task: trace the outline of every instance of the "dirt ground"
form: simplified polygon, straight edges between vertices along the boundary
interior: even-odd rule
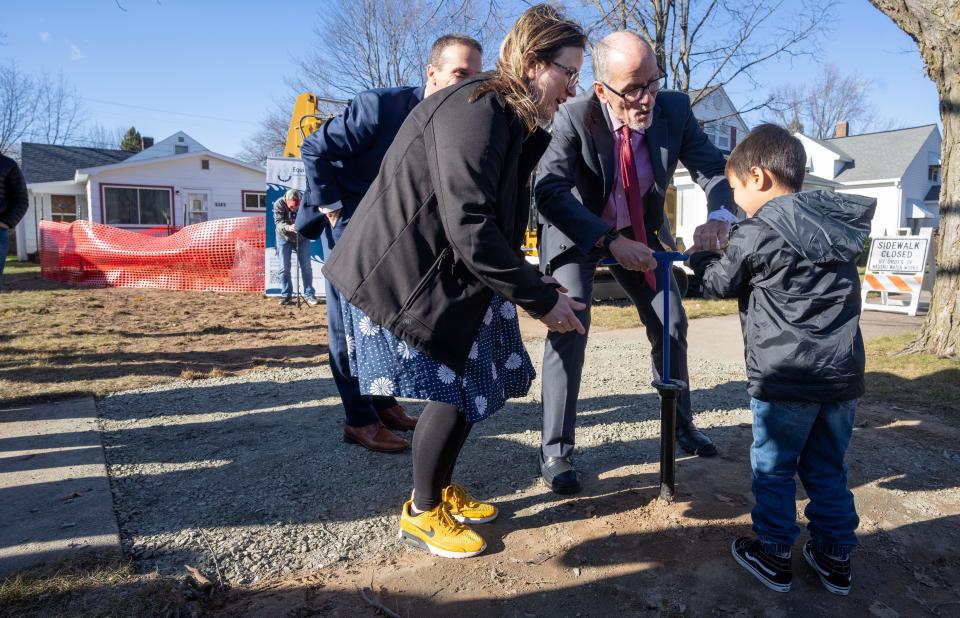
[[[771,593],[733,563],[728,546],[735,536],[749,533],[750,492],[748,450],[752,436],[747,423],[734,428],[724,442],[724,456],[716,462],[687,458],[678,462],[679,496],[673,505],[659,501],[656,465],[643,465],[636,474],[626,468],[603,471],[584,495],[562,500],[544,490],[539,498],[554,504],[534,517],[520,504],[500,501],[500,520],[481,529],[492,546],[478,559],[453,561],[402,548],[380,559],[331,567],[290,580],[267,583],[228,595],[214,615],[337,616],[376,615],[375,602],[400,616],[496,615],[503,616],[609,616],[613,615],[724,616],[960,616],[960,498],[960,453],[955,449],[960,431],[935,414],[892,408],[874,403],[863,406],[848,460],[861,521],[861,547],[855,554],[853,592],[846,599],[826,593],[796,551],[794,589],[790,594]],[[797,501],[801,525],[803,500]]]
[[[167,382],[174,378],[198,379],[266,367],[302,367],[327,361],[324,307],[280,307],[276,301],[255,294],[184,292],[115,288],[73,288],[40,279],[35,271],[4,275],[4,291],[0,296],[0,317],[6,326],[0,337],[0,407],[38,400],[91,394],[95,396]]]
[[[256,294],[173,291],[117,288],[77,288],[41,279],[36,264],[9,263],[0,296],[0,316],[6,328],[0,335],[0,407],[82,395],[96,396],[168,382],[177,378],[197,379],[238,374],[269,367],[303,367],[327,362],[325,305],[280,307],[275,299]],[[637,321],[635,310],[620,302],[598,304],[594,317],[594,331],[631,326]],[[735,301],[708,301],[692,298],[686,306],[691,317],[728,314],[736,311]],[[524,320],[524,330],[542,336],[543,326],[529,318]]]
[[[652,459],[600,458],[581,495],[562,499],[537,483],[534,469],[504,471],[518,480],[517,490],[497,497],[502,516],[479,529],[490,545],[484,556],[462,561],[440,559],[397,543],[373,558],[345,559],[314,571],[209,594],[166,599],[162,616],[180,610],[180,615],[251,616],[444,616],[467,613],[500,616],[895,616],[960,616],[960,429],[956,424],[960,405],[925,406],[869,397],[862,403],[848,462],[861,523],[858,533],[862,545],[854,557],[854,591],[845,599],[826,593],[795,551],[794,592],[782,596],[767,590],[733,563],[728,547],[735,536],[749,533],[751,505],[749,455],[751,432],[741,384],[729,382],[723,392],[735,393],[725,416],[704,415],[703,421],[723,454],[717,461],[686,457],[677,461],[678,497],[671,505],[658,500],[658,470]],[[34,397],[141,387],[180,376],[200,379],[222,369],[242,373],[262,367],[307,367],[326,361],[322,308],[290,309],[251,295],[205,294],[113,289],[65,290],[32,277],[6,278],[6,292],[0,296],[0,314],[9,326],[0,339],[0,383],[7,401]],[[898,390],[922,392],[931,384],[960,383],[960,363],[917,380],[887,376],[886,397]],[[110,615],[125,615],[115,588],[85,591],[106,597]],[[65,345],[67,331],[84,333],[80,343]],[[797,505],[801,528],[805,501],[801,488]],[[590,413],[592,423],[604,423],[599,409]],[[616,362],[634,362],[635,349]],[[103,319],[90,321],[91,310]]]

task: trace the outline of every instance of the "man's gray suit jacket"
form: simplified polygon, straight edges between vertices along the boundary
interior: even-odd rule
[[[543,226],[540,250],[542,268],[547,268],[569,251],[588,253],[609,227],[601,218],[601,213],[608,202],[619,162],[614,157],[614,136],[606,107],[591,90],[560,106],[552,128],[552,140],[540,163],[535,188],[536,203]],[[689,96],[680,92],[664,91],[658,94],[653,111],[653,121],[645,133],[654,175],[654,185],[645,197],[645,223],[648,238],[660,235],[661,229],[666,229],[664,207],[665,195],[678,163],[682,163],[705,192],[709,211],[724,207],[734,214],[738,212],[724,172],[725,158],[722,152],[709,141],[692,112]]]

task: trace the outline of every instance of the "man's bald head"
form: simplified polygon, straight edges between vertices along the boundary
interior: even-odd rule
[[[661,74],[654,51],[648,42],[637,34],[626,31],[618,31],[607,36],[593,48],[594,78],[594,91],[599,100],[609,108],[611,114],[633,130],[646,130],[653,120],[652,109],[661,86]]]
[[[600,81],[606,81],[610,79],[611,75],[639,70],[644,65],[656,66],[656,57],[653,49],[649,43],[639,35],[629,31],[618,31],[605,36],[592,50],[592,58],[595,80]]]

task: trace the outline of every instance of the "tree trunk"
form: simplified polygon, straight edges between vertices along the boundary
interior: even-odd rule
[[[944,131],[942,144],[939,243],[937,258],[937,276],[929,312],[917,337],[909,350],[927,352],[943,357],[960,355],[960,0],[871,0],[872,4],[892,19],[894,23],[916,41],[930,77],[936,85],[940,99],[940,110]]]

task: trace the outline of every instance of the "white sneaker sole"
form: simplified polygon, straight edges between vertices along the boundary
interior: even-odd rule
[[[453,552],[436,547],[411,534],[406,532],[401,528],[398,533],[398,539],[422,549],[424,549],[435,555],[447,558],[456,559],[468,558],[476,556],[484,552],[487,547],[486,542],[478,551],[472,552]]]
[[[496,519],[498,515],[498,512],[493,515],[489,517],[483,518],[469,518],[461,516],[451,513],[451,516],[456,520],[461,523],[474,524],[481,524],[488,523]]]
[[[843,596],[847,596],[850,592],[850,588],[840,588],[830,583],[817,564],[812,554],[808,552],[806,544],[804,546],[802,551],[805,560],[808,564],[816,573],[825,589],[831,593]]]
[[[784,593],[790,592],[791,588],[791,584],[778,584],[767,579],[757,572],[752,564],[743,559],[736,551],[736,540],[731,543],[731,553],[736,561],[747,571],[755,577],[759,581],[767,587],[775,592]]]

